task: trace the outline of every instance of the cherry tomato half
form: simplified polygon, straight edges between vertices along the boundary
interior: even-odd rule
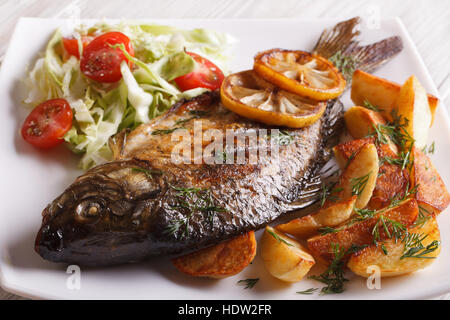
[[[79,59],[78,41],[76,38],[70,37],[72,38],[62,38],[63,45],[65,50],[64,53],[64,60],[69,60],[70,56],[74,56]],[[93,38],[94,37],[87,36],[83,36],[82,35],[81,40],[83,47],[83,51],[89,43],[90,43]]]
[[[126,50],[130,55],[134,56],[134,50],[129,38],[121,32],[108,32],[93,39],[86,47],[83,53],[80,63],[80,67],[83,74],[87,77],[93,80],[104,83],[111,83],[120,80],[122,76],[120,69],[120,65],[122,61],[129,61],[119,48],[112,48],[111,46],[118,44],[123,44]]]
[[[21,133],[24,140],[36,147],[47,149],[55,146],[63,142],[63,137],[70,129],[72,125],[73,114],[69,103],[64,99],[52,99],[44,102],[35,107],[25,120],[25,121],[22,127]]]
[[[175,82],[182,91],[184,91],[200,87],[209,89],[214,90],[220,88],[221,84],[224,79],[224,75],[220,69],[214,64],[209,60],[191,52],[185,52],[188,54],[196,61],[196,69],[192,72],[174,79]]]

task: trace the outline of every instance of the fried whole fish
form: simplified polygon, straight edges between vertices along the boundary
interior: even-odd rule
[[[217,93],[211,92],[190,100],[177,103],[167,112],[150,123],[142,125],[131,132],[122,132],[111,139],[110,144],[116,160],[93,168],[81,176],[43,211],[43,221],[35,241],[35,250],[44,258],[51,261],[73,263],[88,266],[99,266],[140,261],[156,255],[184,253],[216,244],[248,231],[259,229],[288,211],[311,204],[310,189],[311,181],[316,181],[320,170],[330,157],[330,148],[337,143],[343,124],[342,119],[343,107],[339,101],[329,101],[324,116],[309,127],[293,130],[284,130],[288,136],[288,143],[279,143],[279,156],[274,160],[232,164],[182,163],[173,163],[172,150],[180,142],[172,141],[172,133],[179,127],[194,135],[196,121],[201,121],[203,131],[214,129],[224,133],[228,128],[244,134],[260,129],[269,130],[273,128],[241,117],[225,109],[221,104]],[[332,31],[336,33],[331,39],[339,37],[341,32],[352,31],[357,22],[353,19],[336,26]],[[401,43],[398,38],[391,38],[395,49],[383,53],[380,64],[401,50]],[[335,50],[344,50],[351,44],[354,51],[354,37],[349,37]],[[268,144],[256,144],[258,153],[267,154]],[[236,146],[243,149],[245,155],[250,155],[250,145]],[[195,149],[188,160],[196,160]],[[376,57],[372,57],[370,65],[376,64]],[[201,146],[201,154],[206,147],[203,140]]]

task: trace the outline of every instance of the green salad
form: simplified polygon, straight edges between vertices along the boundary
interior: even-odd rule
[[[111,159],[112,154],[108,146],[108,138],[124,128],[134,128],[140,124],[145,123],[164,112],[176,101],[183,98],[192,98],[210,89],[203,87],[197,87],[183,90],[175,80],[184,75],[188,75],[199,68],[199,60],[195,58],[195,54],[204,58],[227,74],[227,63],[233,38],[226,34],[204,29],[183,30],[174,27],[145,24],[122,23],[113,25],[102,22],[89,27],[81,26],[68,36],[64,36],[60,30],[56,30],[47,45],[42,57],[38,59],[28,73],[25,80],[29,93],[23,102],[34,107],[49,99],[63,98],[69,103],[73,113],[72,125],[63,138],[74,152],[81,154],[80,167],[86,169]],[[121,50],[129,61],[120,63],[120,81],[102,83],[87,77],[80,67],[86,38],[92,39],[107,32],[121,32],[128,37],[134,51],[132,55],[125,49],[123,43],[110,47]],[[74,42],[76,52],[69,55],[66,40]]]

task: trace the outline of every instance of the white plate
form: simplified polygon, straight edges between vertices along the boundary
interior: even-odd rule
[[[70,275],[65,272],[67,266],[48,262],[39,257],[33,250],[35,235],[41,223],[41,210],[67,187],[79,173],[76,169],[77,158],[63,147],[49,152],[39,152],[23,142],[19,134],[19,129],[27,112],[21,102],[25,94],[20,82],[24,75],[25,67],[32,64],[56,27],[64,25],[67,21],[23,18],[18,23],[1,69],[0,78],[0,117],[1,175],[0,228],[0,258],[1,284],[4,289],[21,295],[34,298],[105,299],[323,299],[399,299],[428,298],[450,292],[450,237],[450,212],[442,213],[438,219],[441,229],[443,251],[435,263],[425,270],[409,276],[383,280],[381,284],[381,290],[368,290],[365,280],[349,275],[350,280],[344,294],[319,296],[315,294],[310,296],[299,295],[294,292],[313,287],[322,287],[319,283],[308,279],[291,286],[277,281],[266,272],[259,257],[239,275],[223,280],[213,280],[192,278],[179,273],[166,258],[157,258],[145,263],[99,269],[81,269],[81,290],[69,290],[65,284]],[[323,29],[335,25],[336,20],[154,20],[153,22],[186,28],[205,27],[227,32],[239,39],[231,69],[235,71],[251,68],[253,55],[259,51],[275,47],[310,50]],[[381,21],[380,29],[369,29],[363,22],[361,39],[365,42],[373,42],[392,35],[400,35],[404,43],[404,51],[375,73],[402,84],[411,74],[415,74],[428,91],[436,95],[437,91],[418,53],[400,20],[392,19]],[[436,152],[433,161],[447,185],[450,186],[450,138],[449,121],[444,106],[439,106],[430,139],[436,142]],[[261,278],[253,290],[246,290],[235,284],[239,279]],[[348,107],[351,103],[347,94],[343,101]]]

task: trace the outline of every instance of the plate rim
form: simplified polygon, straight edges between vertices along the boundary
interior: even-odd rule
[[[340,18],[300,18],[290,17],[288,18],[246,18],[242,19],[238,18],[189,18],[185,19],[181,18],[167,19],[168,18],[146,19],[81,19],[78,21],[88,23],[100,21],[117,22],[125,21],[130,22],[135,22],[168,23],[176,21],[204,22],[213,21],[222,21],[257,22],[263,22],[267,21],[274,22],[322,22],[327,23],[339,21],[344,21]],[[427,81],[431,86],[430,91],[439,98],[441,107],[437,109],[443,116],[443,120],[447,127],[447,130],[450,134],[450,121],[449,114],[442,99],[435,83],[431,76],[427,67],[401,18],[399,16],[382,19],[382,21],[395,21],[402,31],[401,36],[407,38],[402,40],[408,43],[415,58],[420,64],[419,68],[423,73]],[[42,290],[37,290],[21,286],[7,278],[1,268],[4,260],[0,260],[0,287],[5,291],[27,298],[39,300],[42,299],[66,299],[57,295],[51,294]],[[21,24],[25,21],[52,21],[61,22],[70,20],[71,19],[31,17],[20,17],[15,26],[8,43],[5,55],[0,67],[0,80],[4,77],[3,65],[7,64],[10,58],[9,57],[12,53],[10,49],[12,41],[17,38],[17,33]],[[447,289],[441,286],[432,293],[433,289],[428,290],[428,293],[417,295],[409,299],[432,299],[450,293],[450,282]],[[0,254],[4,251],[4,246],[0,245]],[[161,300],[156,298],[148,298],[152,300]],[[373,300],[379,300],[376,296]],[[226,297],[221,299],[228,300]],[[77,297],[72,298],[77,300]]]

